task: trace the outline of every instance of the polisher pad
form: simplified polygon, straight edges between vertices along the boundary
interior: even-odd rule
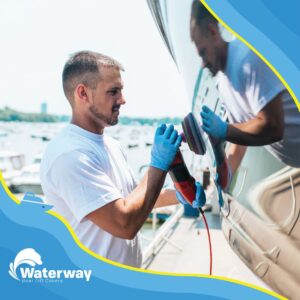
[[[197,122],[195,118],[192,113],[189,113],[184,119],[182,122],[182,126],[184,134],[184,137],[189,146],[190,150],[197,154],[201,155],[205,154],[206,150],[206,148],[201,131]]]

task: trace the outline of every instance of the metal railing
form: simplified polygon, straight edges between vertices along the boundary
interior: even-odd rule
[[[170,231],[174,229],[174,226],[182,216],[184,211],[184,210],[183,206],[179,206],[178,208],[166,221],[157,231],[157,232],[154,237],[151,241],[149,245],[147,246],[143,252],[143,258],[144,264],[152,257],[156,255],[157,254],[157,250],[159,246],[164,241],[168,243],[180,251],[182,251],[182,248],[177,245],[173,242],[167,237],[170,233]],[[154,216],[152,219],[152,224],[153,228],[155,228],[154,221],[156,222]],[[153,215],[157,214],[154,210]]]

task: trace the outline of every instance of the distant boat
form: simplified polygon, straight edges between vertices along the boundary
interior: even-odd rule
[[[130,149],[131,148],[135,148],[139,147],[139,144],[129,144],[126,146]]]
[[[40,163],[41,159],[39,155],[38,157],[36,157],[33,164],[24,167],[21,171],[19,175],[12,179],[10,185],[10,189],[15,193],[25,193],[29,191],[30,191],[36,194],[43,194],[40,181]]]
[[[38,154],[34,157],[33,164],[40,164],[42,159],[42,153],[41,153],[39,154]]]
[[[24,154],[14,151],[0,151],[0,171],[2,174],[3,178],[8,186],[13,178],[20,174],[21,169],[25,166],[24,165],[25,159]]]
[[[130,140],[138,140],[140,136],[140,130],[133,128],[135,129],[132,129],[129,135]]]
[[[47,136],[43,136],[41,137],[42,141],[50,141],[51,139],[51,138]]]
[[[41,139],[43,141],[50,141],[55,134],[56,133],[48,132],[43,132],[45,133],[32,134],[29,136],[33,139]]]

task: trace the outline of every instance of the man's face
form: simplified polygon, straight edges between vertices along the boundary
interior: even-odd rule
[[[107,126],[111,126],[117,124],[118,122],[119,111],[121,106],[126,103],[122,93],[123,86],[123,82],[121,78],[120,72],[118,69],[111,67],[101,67],[100,74],[101,72],[101,79],[98,83],[95,89],[92,90],[92,100],[89,109],[93,121],[103,128]]]
[[[202,58],[202,66],[209,69],[213,76],[215,76],[219,70],[218,65],[218,50],[215,43],[215,40],[211,31],[207,28],[202,28],[206,25],[201,26],[197,25],[195,18],[191,18],[190,27],[190,32],[191,38],[195,45],[198,51],[199,56]]]

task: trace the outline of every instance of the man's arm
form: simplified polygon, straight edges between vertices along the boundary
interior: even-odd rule
[[[229,124],[224,121],[206,106],[203,106],[201,114],[203,123],[202,127],[205,132],[216,139],[222,140],[226,140],[235,144],[250,146],[261,146],[271,144],[280,140],[283,138],[284,128],[284,115],[282,103],[282,91],[272,100],[252,119],[247,122],[233,124]]]
[[[165,180],[166,172],[150,166],[141,182],[127,197],[116,200],[94,211],[85,217],[103,229],[115,236],[126,239],[133,239],[140,229],[153,208],[157,198],[158,197]]]
[[[228,127],[226,140],[236,144],[250,146],[259,146],[271,144],[275,142],[279,141],[283,138],[284,126],[284,114],[282,105],[281,92],[259,112],[255,118],[249,121],[244,123],[234,124],[229,124]]]
[[[165,190],[162,190],[154,206],[154,208],[165,207],[165,206],[179,204],[179,202],[176,196],[176,190],[167,189],[163,189]]]
[[[126,239],[133,239],[141,227],[151,211],[160,193],[168,170],[175,157],[181,143],[181,137],[171,124],[168,129],[164,123],[156,131],[151,153],[151,162],[148,170],[141,182],[127,197],[118,199],[94,211],[86,216],[91,221],[103,229],[115,236]]]

